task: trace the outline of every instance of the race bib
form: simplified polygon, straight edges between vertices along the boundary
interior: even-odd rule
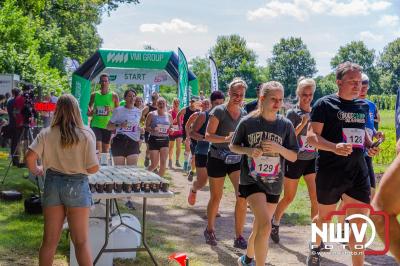
[[[253,158],[249,158],[249,161],[250,175],[255,178],[260,177],[266,177],[272,181],[270,182],[274,182],[275,179],[278,178],[279,173],[280,169],[280,157],[260,156],[261,157]]]
[[[168,133],[169,125],[159,124],[157,125],[158,133],[162,134],[166,134]]]
[[[353,148],[362,148],[364,147],[365,135],[365,131],[364,129],[354,128],[343,128],[343,138],[344,142],[349,143],[351,143]]]
[[[121,131],[128,132],[132,132],[134,131],[134,127],[135,127],[133,122],[128,122],[126,126],[121,128],[123,130]]]
[[[108,116],[108,107],[104,106],[97,106],[96,109],[96,115],[101,116]]]
[[[172,131],[179,131],[179,125],[173,125],[172,127]]]
[[[313,152],[315,152],[315,147],[311,146],[307,141],[307,137],[302,135],[300,137],[300,151]]]

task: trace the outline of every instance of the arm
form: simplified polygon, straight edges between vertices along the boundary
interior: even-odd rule
[[[145,123],[145,119],[147,114],[149,113],[149,107],[147,106],[146,105],[142,111],[141,120],[140,118],[140,123]]]
[[[117,94],[115,93],[113,93],[113,99],[115,107],[113,108],[117,108],[119,105],[119,99]]]
[[[192,129],[189,134],[192,139],[199,140],[204,140],[205,138],[205,136],[198,133],[198,132],[203,125],[205,121],[206,117],[207,116],[203,113],[202,113],[200,114],[199,114],[193,123]]]
[[[295,129],[295,135],[298,136],[306,125],[309,120],[309,116],[307,115],[303,115],[300,123]]]
[[[145,129],[147,132],[152,133],[153,131],[154,130],[150,127],[152,119],[152,113],[150,112],[147,116],[147,117],[145,121]]]
[[[186,111],[186,108],[184,108],[180,110],[177,115],[176,118],[179,128],[182,128],[182,121],[181,116],[185,115]]]
[[[308,128],[307,135],[307,142],[311,145],[318,149],[332,152],[338,155],[344,156],[348,156],[352,152],[352,148],[351,144],[343,143],[338,143],[336,144],[326,140],[321,135],[324,125],[323,123],[315,122],[311,122]]]
[[[196,118],[198,117],[199,113],[200,112],[195,112],[197,113],[193,113],[189,118],[185,126],[185,128],[186,136],[189,137],[190,135],[191,130],[192,132],[192,125]]]
[[[30,172],[36,176],[42,176],[44,175],[43,168],[42,166],[38,166],[37,163],[37,159],[38,161],[39,157],[37,153],[30,149],[29,148],[25,156],[26,164]]]
[[[239,145],[236,145],[231,143],[230,145],[229,143],[229,147],[231,151],[237,154],[246,155],[250,157],[256,158],[262,155],[263,152],[262,149],[258,148],[243,147]]]
[[[214,116],[210,116],[207,127],[206,131],[205,140],[214,143],[229,143],[232,137],[232,133],[228,136],[220,136],[215,134],[219,124],[219,120]]]
[[[88,109],[87,115],[90,116],[94,115],[93,114],[93,110],[94,112],[93,108],[94,104],[95,93],[92,93],[90,97],[90,99]]]
[[[263,141],[261,144],[262,150],[263,152],[268,153],[278,153],[287,160],[293,162],[297,160],[297,152],[286,148],[283,146],[275,142],[271,141]]]

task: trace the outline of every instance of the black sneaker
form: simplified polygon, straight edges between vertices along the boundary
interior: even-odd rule
[[[274,243],[279,243],[280,240],[279,235],[279,227],[278,225],[274,225],[271,220],[272,227],[271,229],[271,233],[270,236]]]
[[[213,231],[209,231],[207,227],[204,232],[204,236],[207,244],[211,245],[212,246],[216,246],[217,244],[217,240],[215,234],[215,232]]]
[[[234,239],[234,245],[232,245],[236,248],[243,249],[244,251],[247,247],[247,241],[243,238],[244,237],[240,235],[240,236]]]
[[[320,258],[319,250],[320,252],[319,247],[318,249],[314,249],[310,250],[310,253],[307,258],[307,266],[320,266],[321,256]]]

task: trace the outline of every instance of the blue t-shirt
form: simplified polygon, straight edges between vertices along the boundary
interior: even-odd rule
[[[369,109],[369,114],[368,118],[366,122],[366,129],[372,140],[372,137],[376,131],[374,127],[374,118],[376,115],[377,109],[375,104],[371,101],[367,99],[364,100],[368,103]]]

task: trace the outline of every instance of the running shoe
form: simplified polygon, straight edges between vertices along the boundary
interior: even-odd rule
[[[243,249],[243,250],[247,248],[247,242],[240,234],[240,236],[234,239],[234,245],[232,245],[236,248]]]
[[[178,159],[175,164],[176,167],[181,168],[182,167],[179,162]]]
[[[172,159],[171,161],[170,159],[168,165],[169,169],[173,169]]]
[[[307,258],[307,266],[320,266],[321,259],[320,254],[320,249],[318,248],[314,248],[316,249],[310,249],[310,253]]]
[[[193,177],[194,175],[193,171],[190,171],[187,178],[188,178],[188,181],[191,182],[193,181]]]
[[[147,157],[145,157],[144,166],[147,167],[149,166],[149,158]]]
[[[195,206],[196,201],[196,197],[197,193],[195,191],[194,193],[191,187],[190,190],[188,197],[188,201],[189,205],[193,206],[194,204]]]
[[[212,246],[216,246],[217,244],[217,240],[215,234],[215,232],[213,231],[209,231],[207,227],[204,232],[204,236],[207,244],[211,245]]]
[[[274,243],[279,243],[280,239],[279,234],[279,225],[274,225],[272,221],[271,220],[272,229],[271,227],[271,232],[270,236]]]
[[[239,257],[237,261],[238,262],[238,266],[255,266],[254,258],[250,263],[246,263],[245,260],[246,255],[243,255]]]

